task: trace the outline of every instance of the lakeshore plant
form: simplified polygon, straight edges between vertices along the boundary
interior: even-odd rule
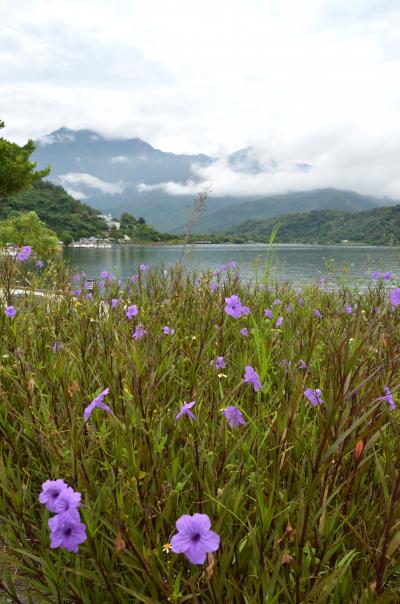
[[[25,294],[11,295],[18,288],[8,280],[0,310],[0,590],[2,601],[75,604],[192,602],[201,604],[308,603],[364,603],[400,601],[400,444],[398,403],[400,348],[400,290],[392,275],[376,273],[362,292],[342,285],[328,290],[326,283],[306,286],[300,292],[289,284],[270,281],[250,285],[241,281],[235,263],[208,274],[187,274],[180,265],[166,271],[140,265],[126,284],[104,271],[87,297],[87,277],[82,272],[74,275],[53,259],[38,268],[35,250],[24,249],[15,270],[24,278]]]

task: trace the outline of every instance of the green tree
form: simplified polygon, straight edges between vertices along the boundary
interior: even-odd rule
[[[34,142],[30,139],[25,145],[20,146],[5,139],[0,136],[0,199],[14,194],[30,187],[36,181],[49,174],[50,170],[49,167],[43,170],[35,171],[36,163],[29,160],[29,159],[35,148]],[[0,120],[0,129],[4,128],[4,122]]]
[[[69,246],[74,240],[74,238],[73,233],[67,230],[63,230],[61,234],[61,239],[66,246]]]
[[[28,245],[32,247],[35,255],[43,257],[54,255],[59,248],[59,244],[57,235],[40,221],[36,213],[32,212],[22,213],[0,222],[0,246],[4,246],[9,243],[13,244],[18,247]]]
[[[121,214],[120,221],[120,229],[128,233],[129,235],[129,232],[135,230],[136,226],[137,226],[138,222],[134,216],[129,213],[126,212]]]

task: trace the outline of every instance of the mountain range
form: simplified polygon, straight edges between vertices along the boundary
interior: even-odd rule
[[[72,196],[103,212],[108,212],[117,217],[125,211],[137,217],[141,216],[160,231],[184,232],[195,196],[170,194],[159,184],[164,183],[199,183],[198,170],[212,166],[219,159],[203,154],[188,155],[165,152],[155,148],[139,138],[124,139],[106,138],[93,130],[75,130],[61,128],[35,141],[37,146],[32,158],[40,168],[51,165],[50,181],[61,186]],[[194,228],[195,232],[212,233],[228,229],[248,219],[267,219],[291,212],[330,209],[353,212],[367,210],[384,205],[395,205],[397,201],[331,189],[319,189],[310,191],[266,196],[210,196],[206,209]],[[225,160],[230,169],[235,172],[257,175],[263,172],[273,172],[279,169],[279,164],[273,161],[261,162],[251,147],[246,147],[227,156]],[[313,169],[308,163],[296,163],[289,166],[292,171],[307,172]]]

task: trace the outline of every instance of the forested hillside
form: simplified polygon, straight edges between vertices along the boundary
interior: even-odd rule
[[[47,181],[39,181],[26,191],[15,196],[3,199],[0,208],[0,220],[7,218],[18,212],[35,211],[41,220],[49,227],[56,232],[60,239],[67,243],[82,237],[98,236],[102,237],[110,236],[114,239],[122,239],[126,234],[133,241],[158,241],[171,239],[170,235],[158,232],[141,217],[137,219],[130,214],[126,213],[121,216],[121,229],[108,231],[106,224],[99,216],[99,212],[87,205],[76,200],[65,191],[61,186],[57,186]]]
[[[387,244],[400,242],[400,204],[393,207],[384,207],[362,212],[353,213],[330,210],[319,211],[315,210],[305,213],[294,213],[267,220],[249,220],[226,232],[230,236],[258,241],[268,241],[276,224],[281,224],[275,241],[283,243],[336,243],[345,240],[352,242],[362,242],[372,244]]]
[[[384,204],[382,199],[371,196],[363,195],[350,191],[340,190],[332,188],[327,188],[281,194],[271,195],[265,198],[236,204],[223,208],[203,217],[196,226],[197,232],[208,233],[215,232],[221,229],[221,224],[227,229],[231,229],[247,220],[262,221],[273,219],[291,213],[309,212],[313,210],[336,210],[340,212],[357,212],[366,211],[378,207],[395,205],[395,201],[387,199]]]
[[[55,232],[62,240],[67,241],[81,237],[101,235],[107,230],[104,221],[98,217],[98,211],[81,202],[77,201],[72,197],[60,186],[56,186],[49,182],[39,181],[26,191],[14,196],[3,199],[0,208],[0,220],[7,218],[17,212],[30,211],[34,210],[42,221]]]

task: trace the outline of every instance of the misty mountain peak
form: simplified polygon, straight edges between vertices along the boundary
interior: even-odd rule
[[[62,127],[46,135],[37,141],[38,147],[51,144],[64,144],[73,143],[81,145],[93,145],[98,142],[101,146],[107,146],[111,147],[117,145],[130,148],[133,150],[149,150],[154,151],[153,147],[148,143],[137,137],[128,139],[105,137],[98,132],[90,129],[84,129],[74,130],[66,127]]]
[[[32,156],[39,169],[51,165],[50,181],[61,186],[76,199],[83,201],[104,212],[110,212],[116,216],[125,211],[143,217],[160,230],[172,230],[180,228],[186,223],[188,208],[193,202],[196,193],[175,192],[173,184],[183,188],[188,183],[188,188],[199,185],[204,181],[206,186],[210,175],[212,191],[212,180],[219,170],[238,179],[259,179],[264,175],[303,173],[312,170],[310,164],[279,160],[254,147],[244,147],[224,157],[216,158],[201,154],[194,155],[173,153],[160,150],[139,138],[112,138],[89,129],[74,130],[63,126],[37,141],[37,147]],[[204,215],[195,228],[204,232],[223,229],[240,222],[245,218],[270,218],[283,213],[316,209],[332,209],[358,211],[379,205],[379,201],[362,195],[360,199],[348,192],[329,190],[323,190],[267,197],[262,195],[238,193],[211,196]]]

